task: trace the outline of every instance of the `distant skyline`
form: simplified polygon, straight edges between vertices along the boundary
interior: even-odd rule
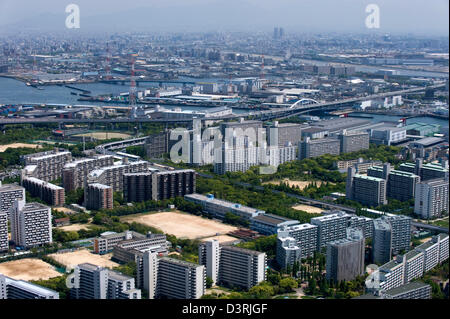
[[[26,2],[14,0],[0,0],[0,29],[7,31],[35,30],[40,31],[66,31],[64,22],[68,14],[64,12],[67,5],[73,3],[80,7],[81,15],[81,32],[104,31],[118,32],[133,31],[167,32],[230,31],[270,31],[275,26],[282,26],[286,32],[350,32],[361,33],[366,32],[426,35],[431,36],[448,36],[449,20],[449,0],[272,0],[134,0],[130,1],[106,0],[43,0]],[[365,10],[366,6],[373,3],[380,7],[380,29],[367,29],[364,22],[368,14]]]

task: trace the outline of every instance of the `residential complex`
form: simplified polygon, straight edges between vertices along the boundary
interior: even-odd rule
[[[317,246],[317,250],[321,251],[322,248],[326,247],[329,242],[345,238],[346,236],[346,232],[349,215],[343,212],[339,212],[328,215],[316,217],[311,219],[311,224],[318,226]]]
[[[8,215],[4,212],[0,212],[0,252],[5,251],[7,251],[9,247],[8,228]]]
[[[123,175],[123,186],[124,200],[127,202],[139,202],[149,200],[160,200],[167,199],[194,193],[196,188],[196,171],[188,169],[186,170],[162,171],[154,172],[127,173]]]
[[[417,184],[416,183],[415,194],[414,213],[421,217],[423,219],[432,219],[436,217],[440,217],[444,214],[449,214],[449,182],[447,177],[443,179],[433,179],[421,182]]]
[[[333,138],[324,138],[313,140],[307,137],[304,141],[300,142],[298,147],[299,149],[299,159],[312,158],[320,156],[325,154],[336,155],[340,155],[340,140]]]
[[[63,206],[65,202],[65,192],[64,188],[34,177],[24,177],[22,180],[22,185],[33,197],[37,197],[44,201],[52,206]]]
[[[357,201],[363,204],[371,206],[375,206],[387,204],[386,191],[386,182],[384,179],[380,178],[357,174],[355,174],[355,169],[349,166],[347,175],[346,192],[346,198]]]
[[[72,156],[71,152],[64,150],[62,151],[56,150],[52,151],[42,152],[28,155],[22,156],[22,160],[24,163],[25,167],[23,171],[23,174],[28,177],[34,177],[47,182],[55,180],[62,177],[63,166],[72,160]]]
[[[92,210],[109,209],[113,209],[113,190],[111,186],[104,185],[99,183],[93,183],[85,186],[84,189],[84,205],[87,209]]]
[[[16,199],[17,200],[25,200],[25,190],[26,189],[21,186],[14,184],[4,184],[3,186],[0,180],[0,213],[5,212],[9,217],[10,213],[9,210],[13,205]]]
[[[43,204],[37,203],[25,203],[25,201],[16,201],[11,211],[11,238],[15,245],[27,248],[30,248],[52,243],[52,226],[51,209]]]
[[[318,226],[307,223],[296,225],[293,226],[280,228],[277,237],[281,239],[288,239],[293,238],[300,250],[300,254],[301,258],[306,258],[313,255],[314,252],[317,251],[318,231]],[[289,253],[285,251],[287,247],[282,245],[284,241],[282,240],[277,242],[277,251],[283,255],[288,255]],[[279,260],[285,260],[283,257]]]
[[[69,162],[63,167],[62,174],[62,180],[63,186],[66,191],[71,191],[84,186],[84,181],[89,173],[93,170],[99,168],[110,166],[114,165],[114,159],[112,155],[97,155],[90,158],[86,158],[70,162]]]
[[[369,133],[362,131],[350,131],[344,130],[341,134],[337,135],[340,142],[340,153],[347,153],[354,152],[366,149],[369,149]]]
[[[199,246],[199,261],[207,267],[207,272],[216,277],[215,281],[230,287],[238,286],[245,289],[249,289],[266,279],[266,274],[267,258],[265,253],[255,251],[234,246],[221,246],[214,242],[210,243],[207,242]]]
[[[361,229],[348,228],[346,238],[341,239],[330,242],[327,245],[326,262],[326,276],[328,280],[334,280],[335,282],[339,282],[343,280],[349,281],[354,279],[358,276],[363,275],[364,271],[365,239]]]
[[[3,299],[59,299],[59,293],[53,290],[22,280],[16,280],[0,274],[0,300]]]

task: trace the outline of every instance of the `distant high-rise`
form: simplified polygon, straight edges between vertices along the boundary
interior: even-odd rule
[[[434,179],[421,182],[415,185],[415,199],[414,212],[422,218],[425,219],[430,219],[435,217],[439,217],[446,213],[447,215],[449,211],[449,183],[448,179]]]
[[[9,245],[8,240],[8,215],[4,212],[0,212],[0,251],[4,251],[8,250]]]
[[[392,244],[392,229],[389,223],[382,219],[375,219],[374,222],[373,238],[372,245],[372,258],[373,262],[379,264],[383,264],[391,260]]]
[[[2,185],[1,180],[0,183],[0,213],[3,212],[7,214],[8,216],[10,215],[9,210],[13,205],[16,199],[19,200],[25,200],[25,190],[26,189],[21,186],[14,184],[8,184]]]

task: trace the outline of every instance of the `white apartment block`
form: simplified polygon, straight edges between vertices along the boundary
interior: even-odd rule
[[[5,276],[0,273],[0,300],[3,299],[59,299],[59,293],[53,290],[42,287],[23,280],[16,280]]]
[[[414,249],[399,257],[404,259],[404,266],[405,270],[404,277],[404,284],[408,283],[414,279],[419,278],[423,275],[424,261],[424,254],[418,250]]]
[[[295,262],[301,262],[301,250],[297,243],[297,240],[292,237],[277,237],[277,244],[276,259],[278,264],[282,269],[287,268],[288,265],[292,267]]]
[[[416,251],[417,250],[423,253],[424,257],[424,266],[423,273],[427,272],[439,264],[439,247],[440,247],[439,243],[436,239],[437,239],[437,237],[433,237],[433,239],[420,245],[416,247]]]
[[[338,212],[333,214],[317,217],[311,219],[311,224],[318,226],[317,249],[319,251],[329,243],[329,242],[341,239],[346,238],[346,231],[349,217],[351,216],[343,212]]]
[[[425,219],[430,219],[441,216],[443,212],[449,213],[449,181],[445,179],[434,179],[421,182],[416,184],[415,189],[415,197],[414,212],[422,218]]]
[[[199,245],[199,264],[205,265],[206,269],[206,275],[213,280],[213,286],[217,283],[219,276],[219,271],[221,248],[218,240],[211,240],[206,242],[203,244]]]
[[[0,213],[2,212],[6,212],[9,218],[10,213],[9,211],[16,199],[19,200],[25,200],[25,190],[26,189],[21,186],[14,184],[8,184],[2,185],[1,180],[0,183]]]
[[[145,251],[142,258],[143,268],[143,287],[148,293],[148,299],[155,299],[157,296],[157,290],[158,268],[158,256],[156,252],[150,251]]]
[[[7,251],[9,247],[8,232],[8,216],[5,212],[0,212],[0,252],[3,251]]]
[[[301,258],[306,258],[313,255],[313,253],[317,250],[318,232],[318,226],[307,223],[303,223],[305,224],[300,224],[281,228],[278,232],[278,238],[286,238],[291,237],[295,239],[300,249]]]
[[[22,156],[25,166],[23,173],[27,176],[34,177],[48,182],[62,177],[63,168],[66,163],[71,161],[72,157],[71,152],[67,151],[50,151],[46,152],[43,152]]]
[[[25,201],[16,201],[11,212],[11,239],[15,242],[16,246],[20,246],[28,248],[42,245],[52,243],[52,219],[50,207],[37,203],[25,203]]]

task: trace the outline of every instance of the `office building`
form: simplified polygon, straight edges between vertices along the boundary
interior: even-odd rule
[[[414,212],[423,219],[432,219],[436,217],[440,217],[444,214],[449,214],[449,183],[448,179],[433,179],[425,181],[416,184],[415,195]]]
[[[334,280],[335,282],[339,282],[343,280],[347,281],[352,280],[364,273],[365,239],[362,230],[358,229],[348,228],[346,238],[345,238],[330,242],[327,245],[326,262],[326,278],[329,280]]]
[[[341,134],[337,135],[340,142],[340,153],[347,153],[354,152],[366,149],[369,149],[369,134],[364,131],[350,131],[344,130]]]
[[[372,253],[372,261],[377,264],[382,264],[386,263],[391,260],[392,254],[392,230],[391,226],[388,222],[383,219],[375,219],[373,222],[373,230]]]
[[[87,184],[84,189],[84,203],[85,207],[89,210],[112,209],[113,207],[113,191],[111,186],[104,185],[99,183],[95,183],[91,184]]]
[[[277,243],[276,260],[280,268],[284,269],[288,267],[288,266],[292,267],[296,262],[301,262],[301,248],[299,247],[296,239],[292,237],[277,237]]]
[[[5,251],[7,251],[9,247],[8,230],[8,215],[4,212],[0,212],[0,252]]]
[[[249,289],[254,286],[263,281],[266,280],[267,257],[265,253],[255,251],[234,246],[222,246],[220,255],[219,276],[219,282],[227,286],[237,286],[245,289]]]
[[[34,177],[47,182],[55,180],[62,177],[62,172],[64,167],[66,163],[70,162],[72,158],[71,152],[64,150],[65,151],[53,150],[55,151],[50,151],[31,154],[22,156],[21,159],[25,166],[23,174],[28,177]]]
[[[95,169],[103,167],[112,166],[114,163],[114,157],[111,155],[98,155],[91,158],[87,158],[69,162],[64,166],[62,173],[62,180],[63,186],[66,191],[70,191],[74,190],[78,188],[84,187],[84,181],[89,173]]]
[[[311,219],[311,224],[318,226],[317,247],[317,251],[321,251],[329,242],[345,238],[348,220],[350,216],[344,212],[339,211],[339,212],[323,216],[316,217]]]
[[[16,280],[0,274],[0,300],[3,299],[59,299],[59,293],[53,290],[22,280]]]
[[[332,138],[325,138],[314,140],[312,140],[307,137],[305,141],[299,142],[299,159],[312,158],[320,156],[325,154],[336,155],[340,155],[340,143],[338,139]]]
[[[355,170],[352,166],[348,168],[346,187],[346,198],[357,201],[363,204],[371,206],[377,206],[387,204],[386,191],[386,180],[380,178],[363,175],[359,174],[355,174]]]
[[[16,201],[11,211],[11,238],[14,242],[16,246],[22,246],[20,247],[30,248],[52,243],[52,222],[51,209],[43,204],[37,203],[25,203],[25,201]]]
[[[206,277],[205,266],[167,257],[158,258],[157,296],[159,297],[171,299],[198,299],[205,293],[206,281]]]
[[[14,184],[4,184],[3,186],[0,180],[0,213],[5,212],[3,213],[7,213],[8,217],[10,214],[9,210],[13,205],[16,199],[19,200],[25,200],[25,190],[26,189],[21,186]]]
[[[318,226],[307,223],[296,225],[288,227],[284,227],[278,230],[277,238],[295,238],[296,242],[300,249],[301,258],[306,258],[313,255],[316,250],[317,252],[318,232]]]
[[[195,193],[196,185],[196,173],[194,170],[186,169],[185,170],[181,170],[154,172],[128,173],[123,175],[123,184],[124,200],[127,202],[139,202],[149,200],[162,200]]]
[[[44,201],[48,204],[52,206],[63,206],[65,202],[65,190],[61,187],[33,177],[26,177],[22,179],[22,186],[30,193],[32,197],[37,197]]]
[[[70,292],[72,298],[77,299],[141,299],[141,291],[135,288],[134,278],[127,276],[111,270],[88,263],[84,263],[76,266],[74,270],[73,287]]]

